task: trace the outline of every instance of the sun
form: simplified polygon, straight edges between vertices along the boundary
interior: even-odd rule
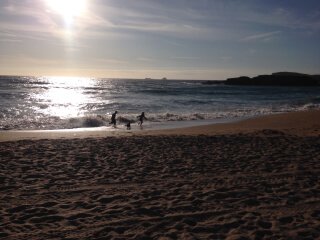
[[[81,15],[85,12],[86,8],[86,4],[87,0],[45,0],[51,11],[62,16],[66,22],[67,24],[71,24],[74,18]]]

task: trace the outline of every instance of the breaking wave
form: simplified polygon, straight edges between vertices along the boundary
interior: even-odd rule
[[[80,128],[91,128],[109,126],[110,119],[110,115],[94,115],[62,119],[58,117],[46,117],[30,119],[25,118],[7,119],[0,115],[0,130],[22,130],[26,129],[33,130],[69,129]],[[169,113],[152,113],[146,114],[148,124],[152,126],[152,123],[162,123],[178,121],[216,120],[221,119],[229,120],[243,118],[279,113],[316,109],[320,109],[320,104],[309,103],[298,107],[266,108],[252,109],[245,108],[231,111],[204,113],[179,114]],[[138,120],[138,114],[118,114],[117,119],[117,124],[125,124],[129,122],[133,124],[136,124]]]
[[[47,77],[17,77],[0,76],[0,130],[52,129],[95,128],[109,126],[112,111],[118,110],[117,123],[124,124],[131,122],[134,126],[137,122],[139,113],[146,111],[147,122],[143,123],[151,128],[154,126],[182,125],[181,121],[188,121],[195,125],[200,122],[228,120],[251,117],[276,113],[299,111],[313,109],[320,109],[320,88],[299,88],[255,87],[215,85],[204,85],[197,81],[166,81],[144,80],[83,78],[59,79]]]

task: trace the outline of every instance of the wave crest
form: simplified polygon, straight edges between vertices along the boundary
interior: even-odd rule
[[[89,128],[109,126],[111,115],[93,115],[63,119],[54,116],[48,117],[43,116],[39,117],[8,118],[7,114],[0,114],[0,130],[41,130],[83,128]],[[320,109],[320,104],[316,103],[308,103],[301,106],[286,106],[279,108],[266,107],[264,108],[244,108],[233,110],[218,111],[209,113],[181,113],[179,114],[170,112],[162,113],[146,113],[147,120],[147,124],[171,122],[176,121],[187,121],[228,119],[230,120],[245,117],[251,117],[268,114],[316,109]],[[117,124],[125,124],[129,122],[133,124],[137,123],[138,119],[138,114],[126,113],[128,114],[118,114],[117,119]]]

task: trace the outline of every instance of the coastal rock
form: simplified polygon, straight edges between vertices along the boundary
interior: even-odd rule
[[[235,78],[230,78],[225,81],[226,86],[227,85],[246,85],[269,86],[320,86],[319,76],[317,75],[310,75],[298,73],[282,72],[278,72],[280,73],[274,73],[270,75],[260,75],[252,78],[243,76]]]

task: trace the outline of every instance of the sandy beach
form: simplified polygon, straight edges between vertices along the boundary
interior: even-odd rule
[[[320,111],[311,111],[265,116],[233,123],[170,130],[126,132],[78,131],[1,132],[0,139],[0,239],[169,239],[320,239]]]

